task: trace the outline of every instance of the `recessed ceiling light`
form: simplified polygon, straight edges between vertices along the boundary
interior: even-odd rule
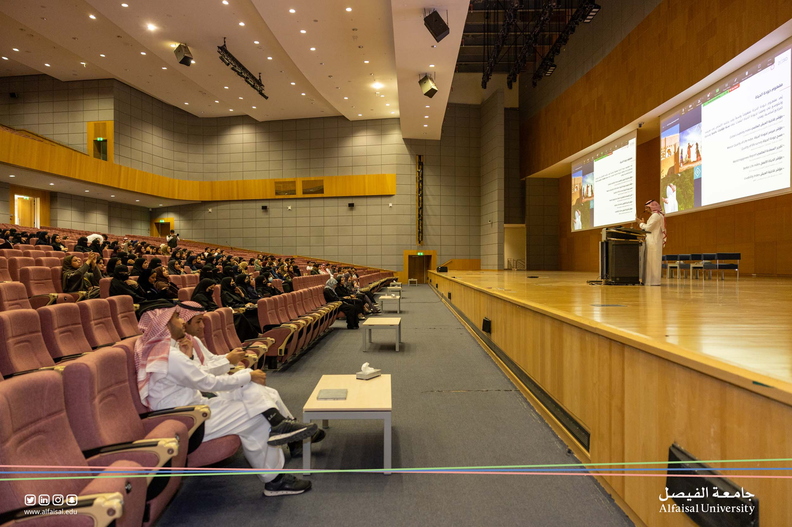
[[[47,67],[50,67],[50,64],[48,63],[43,64]]]
[[[224,89],[230,89],[226,86],[224,86]]]
[[[56,183],[51,183],[53,182],[49,183],[50,186],[54,186],[55,184]]]
[[[374,82],[371,86],[373,87],[371,88],[380,89],[384,87],[384,86],[382,83],[378,82]]]
[[[351,12],[352,10],[352,8],[351,7],[347,7],[345,10],[348,12]]]
[[[304,34],[308,32],[307,31],[303,29],[299,31],[301,32],[300,33]]]
[[[107,55],[103,54],[98,55],[103,58],[106,57],[106,56]]]
[[[391,114],[395,114],[396,112],[395,111],[391,111]]]
[[[134,201],[138,202],[141,200],[137,199]]]
[[[430,108],[430,105],[427,105],[424,107],[429,108]]]
[[[343,97],[344,100],[348,100],[348,97],[344,96],[346,97]]]
[[[167,70],[167,67],[162,67],[163,70]]]
[[[126,8],[127,6],[128,8],[128,4],[126,3],[122,3],[121,6]]]
[[[362,116],[363,115],[359,113],[358,116]]]
[[[428,124],[425,124],[422,126],[427,127],[428,127]]]
[[[437,47],[437,45],[433,45],[430,47],[435,48]]]
[[[197,62],[195,60],[191,60],[191,64],[195,64]]]
[[[90,19],[95,20],[96,18],[96,16],[92,14],[90,14],[89,17]]]
[[[19,52],[19,49],[17,48],[12,48],[13,51],[18,52]]]
[[[272,60],[274,59],[270,56],[268,56],[267,58],[268,60]]]
[[[218,103],[219,103],[219,100],[216,100],[213,102]]]
[[[254,44],[258,45],[260,43],[257,39],[256,41],[255,39]]]
[[[147,53],[143,51],[141,51],[140,54],[145,56]]]
[[[183,103],[186,105],[189,105],[189,103],[187,102]]]
[[[176,48],[177,46],[177,44],[173,43],[169,46],[172,48]]]
[[[294,86],[295,85],[297,84],[294,82],[289,83]]]
[[[300,94],[303,96],[305,96],[307,94],[303,92],[303,93]]]
[[[423,116],[426,118],[429,118],[429,116],[427,115]]]
[[[390,103],[386,103],[385,106],[390,106]]]
[[[315,51],[316,49],[315,47],[311,47],[310,50],[311,51]]]
[[[240,95],[239,100],[243,100],[243,96],[242,98]]]
[[[230,113],[231,112],[235,111],[233,109],[229,109]]]
[[[14,174],[10,174],[9,176],[10,178],[14,178],[16,176]]]
[[[222,4],[224,5],[228,5],[229,4],[228,0],[222,0]]]
[[[256,106],[252,106],[252,109],[256,109]]]
[[[85,66],[88,64],[85,62],[80,62],[81,65]]]
[[[381,98],[384,98],[386,96],[384,95],[380,95]]]
[[[296,10],[294,9],[289,9],[289,13],[293,13],[292,14],[296,13]]]
[[[154,31],[158,28],[156,26],[150,23],[148,24],[147,25],[147,29],[150,31]]]
[[[91,192],[87,189],[83,192],[87,193]]]
[[[9,60],[7,57],[3,56],[2,55],[2,60]]]
[[[368,60],[364,60],[364,62],[363,60],[364,64],[368,64],[371,62]]]
[[[244,28],[245,24],[244,22],[243,22],[239,22],[239,26],[243,26]]]
[[[116,196],[114,195],[110,195],[111,198],[114,198]]]

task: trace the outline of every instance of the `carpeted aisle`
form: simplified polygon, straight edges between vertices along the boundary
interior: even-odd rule
[[[283,372],[270,372],[267,383],[278,390],[296,417],[301,418],[302,406],[322,374],[354,374],[365,361],[393,376],[393,467],[400,468],[484,466],[576,463],[564,445],[428,286],[405,287],[401,315],[387,313],[379,316],[402,316],[402,349],[396,353],[391,331],[374,332],[375,343],[364,354],[361,331],[346,330],[342,323],[302,359]],[[188,477],[171,505],[158,523],[159,527],[183,525],[216,527],[320,525],[330,527],[375,525],[382,527],[413,525],[452,526],[529,525],[558,526],[633,525],[593,478],[578,476],[379,474],[334,473],[312,475],[313,489],[302,496],[263,498],[262,485],[255,476]],[[313,467],[320,469],[382,468],[382,421],[331,421],[326,440],[313,446]],[[248,467],[240,453],[228,466]],[[287,452],[287,468],[301,468],[301,459],[290,460]]]

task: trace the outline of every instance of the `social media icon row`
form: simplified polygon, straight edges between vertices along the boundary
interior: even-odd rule
[[[25,506],[47,506],[51,505],[56,506],[76,506],[78,502],[78,496],[73,494],[66,495],[56,494],[51,496],[44,494],[39,495],[29,494],[24,497]]]

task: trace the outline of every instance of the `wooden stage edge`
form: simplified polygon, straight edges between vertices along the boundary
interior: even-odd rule
[[[430,284],[475,331],[477,337],[494,350],[498,361],[511,370],[510,378],[532,393],[528,399],[586,464],[662,463],[645,467],[664,468],[670,445],[679,445],[700,460],[756,460],[710,464],[737,485],[753,493],[760,502],[762,525],[792,525],[792,507],[785,498],[792,493],[792,480],[765,477],[779,472],[761,468],[790,466],[789,462],[766,462],[762,459],[792,459],[792,394],[792,316],[792,279],[749,278],[718,280],[664,280],[662,287],[618,286],[591,286],[586,283],[595,273],[484,271],[430,272]],[[648,525],[693,526],[687,515],[662,511],[660,498],[666,485],[665,477],[629,477],[610,475],[597,477],[633,520]],[[480,331],[483,318],[491,319],[491,333]],[[729,467],[755,470],[729,471]]]

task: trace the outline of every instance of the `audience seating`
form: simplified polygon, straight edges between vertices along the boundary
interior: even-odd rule
[[[225,339],[221,315],[216,312],[206,312],[204,315],[204,343],[209,350],[216,355],[224,355],[229,352],[231,348]]]
[[[112,319],[118,333],[122,339],[133,337],[141,334],[139,329],[132,298],[126,294],[107,298],[109,305]]]
[[[194,290],[194,287],[187,287],[185,288],[181,288],[178,293],[178,300],[183,302],[185,301],[189,301],[191,298],[192,294]]]
[[[133,338],[122,339],[118,333],[113,322],[108,299],[100,299],[83,300],[77,304],[80,310],[81,319],[87,340],[93,349],[117,344],[125,346],[123,347],[133,346]]]
[[[23,251],[16,249],[0,249],[0,255],[6,258],[16,257],[20,257],[24,256]]]
[[[63,479],[23,478],[0,481],[0,512],[20,524],[74,527],[79,525],[104,526],[112,523],[118,527],[139,527],[143,521],[147,488],[145,479],[128,477],[117,471],[125,468],[131,470],[142,468],[134,460],[138,454],[127,456],[120,452],[104,460],[101,455],[86,461],[71,430],[65,408],[62,379],[60,373],[44,371],[0,382],[0,456],[0,464],[7,466],[64,466],[85,472],[92,466],[116,471],[114,478],[99,471],[94,479]],[[80,499],[76,508],[77,515],[41,516],[49,521],[37,523],[26,512],[25,495],[49,494],[91,496],[91,499]]]
[[[45,306],[37,310],[40,322],[43,340],[50,355],[56,362],[64,358],[91,352],[92,348],[85,336],[79,308],[76,304],[72,303]]]
[[[35,266],[21,268],[19,271],[20,275],[19,277],[20,281],[25,287],[31,305],[34,309],[54,303],[76,302],[81,295],[74,293],[57,293],[53,283],[50,269],[46,267]]]
[[[48,352],[42,335],[39,317],[36,311],[32,309],[15,309],[13,310],[0,312],[0,374],[5,377],[11,376],[21,373],[54,366],[54,361]]]
[[[61,259],[54,257],[42,256],[44,257],[36,257],[34,260],[36,266],[43,266],[48,268],[57,267],[61,267],[62,263]]]
[[[38,258],[46,256],[46,252],[43,250],[23,250],[23,256],[26,257]]]
[[[161,419],[142,420],[135,410],[128,384],[126,357],[122,349],[110,348],[80,358],[67,364],[62,370],[66,411],[75,438],[82,452],[100,451],[105,447],[125,445],[133,451],[139,448],[143,454],[137,461],[143,467],[156,469],[165,466],[175,468],[186,466],[189,439],[187,426],[178,420],[165,418]],[[147,506],[144,525],[151,525],[157,520],[180,486],[182,478],[178,476],[149,478]]]
[[[19,309],[31,309],[31,305],[28,299],[26,287],[20,282],[5,282],[0,284],[0,312],[5,311]]]
[[[100,298],[106,299],[110,297],[110,286],[113,278],[108,277],[104,277],[99,280],[100,294]]]
[[[9,273],[14,281],[19,281],[19,269],[30,266],[34,266],[35,262],[34,258],[26,257],[12,257],[8,259],[9,269]]]
[[[9,282],[13,280],[8,271],[8,260],[4,257],[0,257],[0,282]]]

